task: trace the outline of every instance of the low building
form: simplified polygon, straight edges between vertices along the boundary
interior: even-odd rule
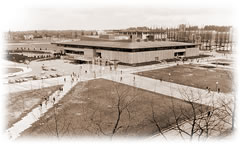
[[[198,44],[186,43],[181,42],[159,41],[137,42],[120,42],[98,41],[77,41],[73,42],[65,42],[51,43],[63,48],[66,54],[71,55],[77,60],[93,60],[98,57],[107,60],[118,60],[119,62],[132,65],[154,61],[158,61],[166,59],[172,59],[178,56],[190,57],[199,55],[199,49]]]
[[[24,35],[24,40],[33,40],[34,39],[34,35],[30,34],[26,35]]]

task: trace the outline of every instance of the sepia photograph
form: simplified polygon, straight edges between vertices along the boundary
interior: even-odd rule
[[[64,142],[105,142],[109,143],[130,141],[135,143],[202,142],[236,142],[238,131],[237,124],[238,110],[236,110],[238,89],[238,49],[238,42],[237,3],[227,0],[214,1],[208,0],[197,1],[183,0],[157,1],[153,0],[143,1],[115,1],[105,0],[75,1],[71,0],[63,1],[50,0],[33,2],[26,0],[21,2],[13,0],[2,4],[3,21],[1,28],[1,112],[2,138],[7,142],[39,142],[43,141]]]

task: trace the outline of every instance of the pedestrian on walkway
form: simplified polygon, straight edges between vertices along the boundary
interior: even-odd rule
[[[45,105],[47,105],[48,98],[47,97],[43,98],[45,99]]]
[[[96,72],[94,70],[94,78],[96,78]]]
[[[209,89],[208,87],[208,93],[212,92],[211,91],[210,87]]]
[[[73,84],[74,80],[72,77],[71,84]]]
[[[217,92],[220,93],[220,88],[218,88]]]
[[[64,81],[66,84],[66,78],[64,76]]]
[[[121,71],[121,76],[122,74],[122,69]]]
[[[135,83],[135,77],[134,75],[133,80]]]
[[[53,105],[55,102],[55,97],[53,97]]]
[[[122,75],[120,78],[120,81],[122,81]]]

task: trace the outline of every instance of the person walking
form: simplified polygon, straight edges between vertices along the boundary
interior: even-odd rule
[[[53,97],[53,105],[55,102],[55,97]]]
[[[47,106],[47,104],[48,98],[46,97],[44,97],[45,101],[45,105]]]
[[[208,87],[208,93],[212,92],[211,91],[210,87],[209,89]]]

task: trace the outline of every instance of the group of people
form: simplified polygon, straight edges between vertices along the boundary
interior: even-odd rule
[[[71,75],[71,83],[75,82],[73,81],[78,81],[80,77],[80,75],[73,72]]]
[[[46,107],[49,101],[50,102],[54,104],[55,104],[56,100],[56,96],[59,96],[60,94],[63,90],[63,86],[61,87],[60,87],[57,94],[55,95],[50,99],[50,96],[46,96],[42,97],[42,101],[39,105],[42,110],[43,105],[44,103]]]
[[[206,88],[209,94],[211,92],[211,88],[207,86]]]
[[[209,94],[211,92],[211,88],[207,86],[206,89],[208,92]],[[217,93],[220,93],[220,88],[217,88]]]

